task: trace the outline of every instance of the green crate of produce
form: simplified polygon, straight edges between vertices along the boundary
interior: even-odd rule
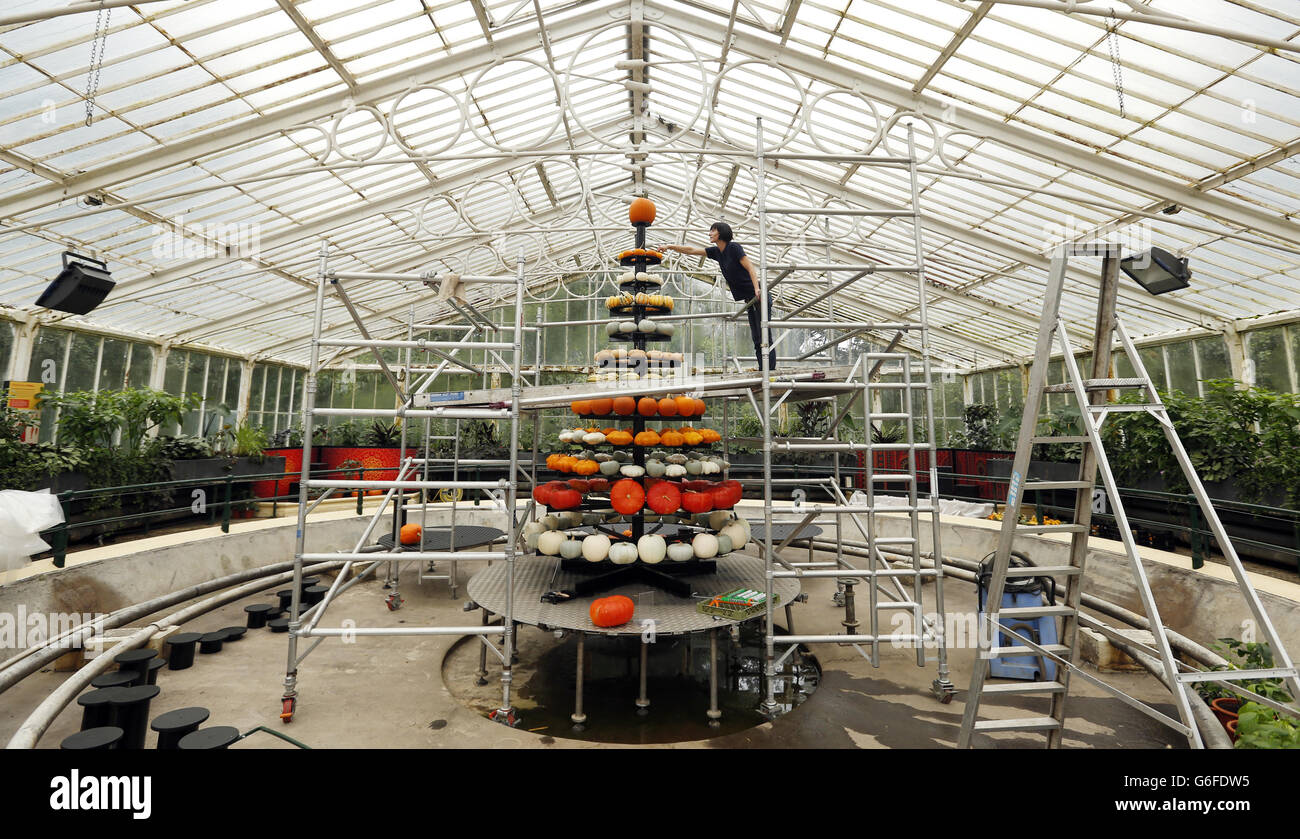
[[[765,612],[765,593],[747,588],[739,588],[719,595],[701,600],[697,605],[697,611],[703,614],[713,615],[736,621],[745,620]],[[780,603],[779,595],[773,594],[773,606]]]

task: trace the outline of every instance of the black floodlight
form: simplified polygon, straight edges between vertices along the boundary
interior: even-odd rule
[[[65,251],[62,255],[63,269],[36,301],[37,306],[79,315],[84,315],[96,308],[106,297],[116,284],[111,279],[106,262]],[[69,263],[70,257],[77,261]]]
[[[1188,268],[1188,258],[1179,258],[1159,247],[1152,247],[1148,251],[1121,259],[1120,266],[1123,272],[1139,284],[1153,296],[1189,287],[1191,274]]]

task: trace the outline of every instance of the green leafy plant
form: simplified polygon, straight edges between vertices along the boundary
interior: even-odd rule
[[[42,399],[42,406],[50,405],[59,411],[58,427],[61,442],[82,447],[117,447],[127,454],[137,454],[151,430],[182,423],[186,412],[200,406],[202,399],[198,394],[177,395],[145,388],[131,388],[122,390],[81,391],[49,394]]]
[[[267,446],[268,440],[267,433],[259,426],[255,426],[246,421],[233,430],[233,446],[232,453],[238,457],[248,457],[259,461]]]
[[[301,448],[304,441],[303,429],[301,425],[296,424],[288,428],[283,429],[268,438],[267,449]],[[319,429],[326,433],[327,429]]]
[[[361,445],[362,436],[365,430],[360,423],[354,420],[350,420],[331,427],[329,431],[328,445],[348,447],[356,447]]]
[[[1236,730],[1237,740],[1233,747],[1240,749],[1300,749],[1300,727],[1295,718],[1282,714],[1273,709],[1254,702],[1246,702],[1240,707]]]
[[[394,448],[400,445],[402,433],[401,427],[394,423],[388,423],[381,420],[376,420],[362,433],[362,445],[380,448]]]
[[[995,406],[988,404],[973,404],[965,407],[963,414],[964,431],[956,433],[954,441],[959,447],[972,449],[985,450],[997,448],[998,436],[995,427],[997,420],[997,412]]]
[[[872,424],[872,442],[877,444],[896,443],[904,442],[906,438],[906,428],[899,422],[887,422],[877,426]]]
[[[186,436],[175,437],[169,436],[159,436],[148,442],[146,446],[147,450],[158,457],[169,461],[208,458],[212,457],[214,453],[211,443],[202,437]]]
[[[497,435],[497,422],[489,420],[469,420],[462,423],[460,427],[461,451],[462,457],[467,453],[477,455],[484,455],[504,452],[503,446]]]
[[[1229,666],[1215,668],[1214,672],[1230,673],[1234,670],[1253,670],[1270,669],[1274,667],[1273,658],[1269,644],[1262,642],[1246,642],[1230,637],[1218,638],[1213,648],[1224,654]],[[1279,678],[1234,681],[1242,688],[1263,697],[1282,703],[1291,703],[1292,697],[1283,687],[1283,680]],[[1196,685],[1197,692],[1207,703],[1219,697],[1235,697],[1239,695],[1215,682],[1201,682]]]
[[[1039,417],[1037,433],[1042,436],[1081,436],[1083,432],[1080,410],[1073,404],[1068,404],[1062,408]],[[1083,446],[1079,443],[1057,443],[1053,444],[1038,444],[1034,447],[1033,459],[1057,462],[1078,462],[1082,455]]]

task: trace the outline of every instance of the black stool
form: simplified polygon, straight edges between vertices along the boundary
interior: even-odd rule
[[[186,735],[179,741],[178,746],[179,750],[206,750],[225,749],[241,738],[238,729],[231,726],[217,726],[197,730]]]
[[[319,585],[314,585],[304,589],[303,598],[305,605],[312,606],[321,602],[329,590],[329,586]]]
[[[309,587],[317,585],[321,582],[319,577],[307,577],[302,580],[302,586],[304,590]]]
[[[106,726],[112,726],[115,720],[114,713],[111,701],[118,691],[122,689],[118,687],[110,687],[84,692],[77,697],[77,703],[83,707],[83,717],[81,725],[81,731],[85,731]]]
[[[218,631],[224,634],[226,642],[234,642],[242,640],[247,630],[245,626],[229,626]]]
[[[91,681],[91,687],[96,688],[129,687],[143,683],[144,679],[143,675],[133,670],[117,670],[100,674]]]
[[[119,689],[117,695],[109,701],[116,713],[116,723],[124,732],[119,748],[124,749],[143,749],[147,730],[150,702],[161,692],[157,685],[144,685]]]
[[[198,729],[201,724],[207,720],[210,714],[208,709],[200,707],[188,707],[167,712],[154,719],[150,725],[151,729],[158,733],[157,750],[178,750],[180,740]]]
[[[124,652],[116,656],[114,660],[118,665],[120,671],[131,671],[137,673],[140,678],[137,684],[144,684],[148,673],[148,663],[157,657],[157,651],[147,648],[141,648]]]
[[[226,636],[224,631],[208,632],[199,638],[199,650],[200,654],[214,654],[221,651]]]
[[[289,618],[283,617],[268,621],[267,625],[273,633],[280,633],[287,632],[289,627]]]
[[[161,658],[154,658],[149,661],[145,682],[146,685],[156,685],[159,671],[167,665],[167,661]]]
[[[173,635],[165,641],[168,649],[169,670],[181,670],[189,668],[194,663],[195,647],[203,635],[196,632],[184,632]]]
[[[116,748],[124,736],[123,729],[115,726],[105,726],[83,730],[64,739],[59,747],[64,750],[107,750]]]
[[[279,599],[279,607],[282,612],[291,610],[293,590],[293,588],[276,591],[276,595]]]
[[[269,613],[278,608],[272,604],[260,603],[246,606],[244,610],[247,615],[247,629],[255,629],[264,627]]]

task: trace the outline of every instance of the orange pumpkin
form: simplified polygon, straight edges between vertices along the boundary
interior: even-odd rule
[[[641,397],[637,404],[637,412],[644,417],[649,417],[657,415],[658,411],[658,402],[652,397]]]
[[[712,429],[701,429],[700,432],[704,442],[710,444],[720,442],[721,438],[720,433]]]
[[[697,446],[703,444],[703,438],[701,434],[693,430],[683,432],[684,443],[689,446]]]
[[[572,472],[577,462],[577,458],[570,455],[564,455],[557,461],[556,470],[565,473]]]
[[[661,434],[661,444],[667,447],[677,447],[682,445],[685,441],[684,436],[681,432],[669,429]]]
[[[571,402],[571,409],[573,413],[584,416],[591,413],[591,404],[589,400],[579,400]]]
[[[553,470],[557,469],[556,462],[563,456],[558,453],[547,455],[546,462],[546,468]]]
[[[599,466],[594,460],[586,459],[577,460],[573,467],[573,473],[582,476],[589,476],[594,474],[599,470]]]
[[[616,595],[609,597],[595,599],[589,607],[589,615],[594,625],[598,627],[610,627],[623,625],[630,621],[634,612],[635,604],[630,598],[620,595]]]
[[[613,406],[613,402],[612,398],[599,398],[590,401],[591,407],[591,414],[597,416],[607,416],[611,411]]]
[[[399,537],[401,545],[417,545],[422,543],[422,527],[418,524],[411,523],[401,526]]]
[[[612,408],[614,413],[620,416],[629,416],[635,412],[636,408],[636,400],[630,396],[620,396],[613,399]]]
[[[656,215],[656,208],[654,203],[650,199],[643,197],[637,197],[631,203],[629,207],[629,220],[633,225],[642,224],[650,225],[654,222]]]
[[[606,442],[619,446],[625,446],[633,443],[634,439],[632,434],[626,430],[617,430],[606,436]]]
[[[653,430],[647,430],[637,433],[634,439],[635,445],[648,447],[659,445],[661,441],[660,434]]]
[[[694,416],[702,416],[706,411],[707,405],[702,399],[694,398],[695,407]]]
[[[678,415],[685,417],[691,417],[695,412],[695,402],[693,398],[684,395],[676,397],[674,401],[677,408]]]
[[[614,483],[610,489],[610,499],[611,505],[615,511],[623,515],[631,515],[640,512],[644,505],[645,499],[645,492],[640,483],[632,479],[623,479]]]
[[[659,400],[658,405],[659,415],[663,417],[672,417],[677,415],[677,406],[675,400],[670,397],[665,397]]]

